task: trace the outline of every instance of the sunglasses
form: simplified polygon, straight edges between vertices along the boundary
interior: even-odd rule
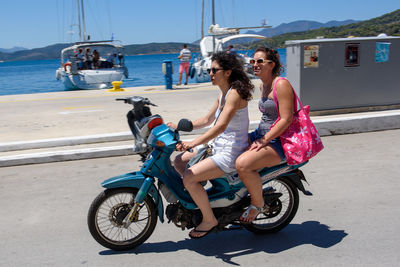
[[[207,69],[207,72],[210,73],[215,74],[220,70],[225,70],[222,68],[210,68],[212,69]]]
[[[271,63],[273,61],[269,60],[266,60],[262,58],[260,58],[256,60],[254,59],[250,59],[250,64],[254,65],[255,63],[260,64],[264,63],[265,62]]]

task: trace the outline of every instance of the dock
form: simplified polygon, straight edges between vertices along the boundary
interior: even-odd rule
[[[127,155],[132,155],[133,140],[126,118],[126,114],[132,107],[114,99],[137,95],[149,98],[158,107],[151,107],[153,114],[160,114],[166,122],[178,122],[182,117],[194,120],[204,115],[213,104],[219,93],[219,89],[210,83],[176,86],[171,90],[166,90],[164,86],[150,86],[125,88],[119,92],[111,92],[107,90],[92,90],[70,91],[34,94],[0,96],[0,110],[2,119],[0,123],[0,167],[61,161]],[[328,115],[320,116],[311,116],[321,136],[335,135],[394,129],[400,128],[400,109]],[[261,116],[257,106],[260,95],[258,88],[260,80],[252,80],[256,86],[253,100],[249,102],[250,129],[256,129]],[[188,140],[205,131],[200,130],[183,136],[182,139]]]

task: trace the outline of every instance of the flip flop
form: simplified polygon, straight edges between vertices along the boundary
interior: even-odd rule
[[[208,230],[200,230],[194,229],[189,233],[189,237],[193,239],[197,239],[205,237],[205,236],[214,231],[215,231],[218,225],[215,226]],[[204,235],[196,236],[191,235],[191,233],[194,233],[192,232],[201,233],[205,233]]]
[[[265,212],[265,207],[257,207],[251,204],[241,216],[239,219],[240,222],[245,224],[249,224],[253,222],[258,215],[259,214]],[[243,221],[243,219],[247,219],[249,217],[251,209],[252,210],[257,210],[258,213],[256,215],[253,220],[249,221]]]

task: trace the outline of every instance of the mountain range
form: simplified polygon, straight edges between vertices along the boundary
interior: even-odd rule
[[[18,47],[16,46],[8,49],[2,48],[0,48],[0,52],[5,53],[11,53],[23,50],[27,50],[27,48],[22,47]]]
[[[325,23],[321,23],[314,21],[301,20],[288,23],[284,23],[274,28],[267,28],[257,32],[253,31],[249,31],[246,33],[254,33],[266,36],[267,39],[256,43],[240,44],[237,49],[251,49],[258,45],[267,45],[271,47],[283,47],[286,40],[306,39],[315,38],[318,36],[323,36],[327,38],[331,38],[346,37],[350,35],[359,36],[376,36],[380,33],[386,33],[387,35],[400,36],[400,9],[376,18],[364,21],[347,20],[343,21],[332,21]],[[61,50],[71,45],[69,42],[62,44],[56,44],[44,47],[27,50],[18,50],[21,48],[12,48],[20,51],[10,52],[10,49],[0,49],[0,61],[34,60],[47,59],[56,59],[60,57]],[[171,42],[167,43],[160,43],[138,44],[125,45],[125,50],[127,55],[151,54],[166,53],[178,53],[181,49],[183,43],[176,43]],[[197,42],[193,42],[192,44],[188,44],[189,49],[195,52],[199,51],[199,47]]]
[[[384,33],[388,36],[400,36],[400,9],[394,11],[372,19],[344,25],[331,27],[325,27],[311,30],[307,30],[296,32],[291,32],[278,35],[266,39],[256,43],[251,44],[246,48],[253,49],[257,46],[264,45],[271,47],[284,47],[287,40],[300,40],[313,39],[318,37],[329,38],[340,38],[354,36],[363,36],[361,37],[377,36],[382,33]]]
[[[252,34],[259,34],[267,37],[271,37],[283,34],[292,32],[296,32],[307,31],[327,27],[333,27],[345,25],[360,22],[355,20],[334,21],[330,21],[326,23],[322,23],[314,21],[304,20],[299,20],[293,22],[287,23],[283,23],[275,27],[271,28],[266,28],[257,32],[250,30],[245,33]]]
[[[28,50],[21,47],[16,47],[9,49],[0,48],[0,60],[7,61],[49,59],[55,59],[60,57],[60,51],[65,48],[71,45],[69,42],[64,44],[57,44],[35,49]],[[269,37],[291,32],[296,32],[321,28],[322,27],[329,27],[333,25],[337,26],[344,25],[355,22],[354,20],[336,21],[331,21],[326,23],[322,23],[314,21],[301,20],[292,22],[280,24],[279,26],[272,28],[267,28],[258,32],[250,31],[246,33],[255,33]],[[167,42],[169,43],[160,43],[138,44],[125,45],[125,51],[127,55],[149,54],[178,53],[182,47],[182,43]],[[189,49],[194,52],[199,52],[199,39],[191,44],[187,44]],[[246,43],[252,40],[241,39],[239,43]],[[239,42],[231,42],[235,44]]]

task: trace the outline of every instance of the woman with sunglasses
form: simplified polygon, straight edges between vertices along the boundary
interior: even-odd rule
[[[265,210],[261,178],[257,170],[266,167],[270,167],[278,164],[286,160],[279,137],[288,127],[291,123],[294,110],[294,97],[291,85],[286,79],[280,78],[281,66],[279,55],[276,50],[264,47],[260,47],[255,51],[254,58],[251,62],[253,64],[254,74],[260,78],[262,82],[260,86],[261,96],[259,103],[259,109],[262,113],[261,120],[257,129],[253,132],[249,134],[250,144],[249,148],[236,159],[236,167],[238,174],[250,193],[251,199],[251,204],[240,218],[240,222],[249,223],[253,222],[256,217]],[[273,96],[273,87],[276,86],[278,109],[275,104]],[[271,127],[277,119],[280,114],[280,119],[271,129]]]
[[[184,185],[199,208],[203,216],[202,222],[188,234],[192,238],[200,238],[205,236],[209,233],[214,230],[218,223],[211,208],[206,191],[200,183],[209,180],[222,176],[225,173],[235,172],[235,160],[248,146],[248,126],[249,122],[248,111],[248,102],[254,89],[253,85],[243,70],[242,65],[235,55],[224,52],[219,52],[212,56],[211,68],[209,72],[212,84],[218,86],[221,92],[211,108],[205,116],[198,119],[193,122],[194,129],[202,128],[212,124],[215,121],[214,125],[203,134],[192,141],[188,142],[183,141],[177,145],[177,149],[184,152],[176,157],[174,163],[175,169],[182,174]],[[208,143],[212,138],[213,155],[193,165],[189,168],[185,169],[188,161],[196,155],[197,146]],[[175,124],[169,122],[169,126],[176,128]],[[195,147],[194,152],[186,151]]]

